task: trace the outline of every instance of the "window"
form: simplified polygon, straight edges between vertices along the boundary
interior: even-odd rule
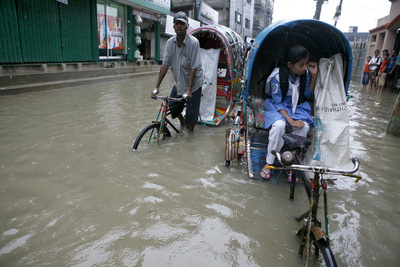
[[[250,20],[246,18],[245,21],[245,27],[246,29],[250,29]]]
[[[235,11],[235,22],[238,24],[242,24],[242,16],[239,12]]]

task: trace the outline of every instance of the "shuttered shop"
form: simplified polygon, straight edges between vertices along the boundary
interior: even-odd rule
[[[54,0],[0,0],[0,33],[2,37],[0,43],[1,47],[0,58],[0,63],[12,64],[19,63],[52,63],[83,61],[95,61],[99,58],[93,51],[93,42],[97,42],[97,38],[93,38],[93,30],[97,35],[96,21],[92,22],[91,12],[96,6],[95,0],[68,0],[68,4],[64,4]]]

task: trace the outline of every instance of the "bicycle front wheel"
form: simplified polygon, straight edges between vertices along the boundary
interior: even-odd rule
[[[321,252],[326,263],[326,266],[331,267],[336,267],[337,265],[335,258],[328,243],[326,242],[328,241],[323,238],[320,238],[318,241],[313,233],[311,233],[311,238],[316,248]]]
[[[136,139],[134,144],[132,150],[136,151],[137,150],[141,150],[148,146],[156,143],[157,141],[157,137],[159,132],[160,126],[160,124],[151,124],[146,127],[141,131]]]

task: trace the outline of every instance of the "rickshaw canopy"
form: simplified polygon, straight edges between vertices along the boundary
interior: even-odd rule
[[[240,35],[231,29],[222,25],[210,25],[194,29],[190,34],[198,39],[200,43],[200,47],[207,49],[210,48],[221,47],[222,49],[219,62],[227,62],[227,66],[218,66],[220,67],[228,69],[229,77],[234,79],[242,75],[242,71],[244,67],[244,45],[243,40]]]
[[[278,66],[282,63],[286,50],[290,47],[296,45],[303,45],[310,53],[310,61],[318,62],[320,58],[329,58],[334,55],[340,53],[345,63],[344,68],[344,86],[346,93],[350,82],[352,62],[352,52],[351,47],[347,39],[340,30],[329,24],[316,20],[305,20],[286,20],[277,22],[272,24],[261,32],[254,41],[250,50],[245,72],[246,87],[245,98],[250,94],[261,95],[263,89],[263,84],[259,83],[260,79],[265,75],[272,72],[273,68]]]

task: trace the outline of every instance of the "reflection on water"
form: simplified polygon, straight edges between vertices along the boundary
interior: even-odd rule
[[[226,123],[216,128],[198,125],[193,136],[185,131],[152,148],[134,153],[131,149],[134,139],[143,127],[154,119],[160,103],[150,99],[150,91],[156,77],[146,78],[12,96],[1,96],[0,101],[0,266],[49,265],[64,265],[87,266],[97,265],[120,266],[302,266],[297,257],[298,245],[295,234],[301,225],[293,219],[308,209],[304,192],[299,185],[293,204],[288,201],[288,184],[251,180],[247,177],[245,162],[233,163],[229,169],[224,166],[225,131],[231,124]],[[395,99],[395,94],[364,90],[353,84],[350,89],[353,98],[349,101],[352,152],[361,160],[362,180],[356,185],[352,179],[338,179],[331,183],[328,191],[332,247],[340,266],[395,266],[400,260],[398,253],[400,230],[398,223],[400,215],[398,186],[400,179],[398,169],[400,139],[384,133]],[[170,74],[160,92],[168,94],[172,83]]]

